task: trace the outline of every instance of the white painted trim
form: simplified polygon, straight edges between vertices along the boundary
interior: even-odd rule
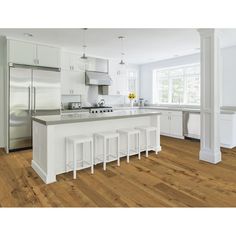
[[[160,133],[162,136],[166,136],[179,139],[183,139],[186,137],[182,136],[174,135],[163,133],[162,132]]]
[[[47,182],[47,178],[46,174],[38,164],[33,160],[32,159],[31,166],[34,170],[41,178],[46,184]]]
[[[212,152],[211,150],[201,149],[200,154],[200,158],[198,158],[202,161],[205,161],[213,164],[217,164],[217,163],[221,162],[221,152]]]

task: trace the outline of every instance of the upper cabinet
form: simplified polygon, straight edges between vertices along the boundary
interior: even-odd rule
[[[86,63],[82,58],[81,60],[81,56],[77,54],[74,54],[66,52],[62,52],[61,57],[61,68],[64,70],[76,71],[85,70]]]
[[[128,66],[121,67],[118,63],[118,62],[110,60],[109,63],[109,74],[112,80],[112,84],[109,88],[108,93],[110,95],[121,95],[128,96],[129,91],[130,92],[134,92],[138,95],[138,70],[133,68],[127,67]]]
[[[85,62],[84,60],[79,57],[82,57],[78,54],[75,54],[67,52],[62,52],[61,55],[61,69],[62,67],[61,74],[61,85],[62,90],[61,91],[62,95],[82,95],[86,93],[85,78]]]
[[[47,46],[41,45],[37,45],[37,55],[38,65],[43,66],[50,67],[54,67],[59,68],[60,66],[60,51],[58,48],[54,47]]]
[[[34,65],[36,62],[35,60],[37,56],[36,51],[36,45],[31,43],[22,42],[22,41],[9,40],[9,45],[8,49],[9,53],[9,62],[20,64],[30,65]]]
[[[8,44],[9,44],[8,48],[9,54],[8,61],[14,63],[28,65],[34,65],[39,66],[52,67],[59,68],[60,66],[60,49],[55,47],[48,46],[31,43],[15,40],[8,40]]]

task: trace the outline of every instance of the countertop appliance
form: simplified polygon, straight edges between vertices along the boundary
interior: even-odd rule
[[[94,106],[90,107],[82,107],[82,109],[88,109],[90,113],[102,113],[109,112],[113,112],[113,108],[109,106]]]
[[[11,64],[9,68],[9,90],[8,123],[8,149],[11,150],[23,148],[27,148],[32,146],[32,122],[31,117],[34,116],[56,114],[60,114],[61,99],[60,78],[59,68],[35,67],[15,64]]]
[[[183,114],[183,122],[184,136],[189,138],[200,139],[200,111],[184,111]]]
[[[69,102],[68,105],[68,109],[71,110],[81,109],[81,102]]]

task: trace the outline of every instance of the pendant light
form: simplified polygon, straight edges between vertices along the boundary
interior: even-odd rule
[[[87,59],[86,52],[87,45],[86,44],[86,34],[87,28],[83,28],[83,47],[82,45],[83,49],[83,54],[81,58],[82,59],[86,60]]]
[[[118,63],[121,65],[125,65],[124,58],[125,55],[124,50],[124,38],[126,37],[122,36],[119,36],[118,38],[121,42],[121,61]]]

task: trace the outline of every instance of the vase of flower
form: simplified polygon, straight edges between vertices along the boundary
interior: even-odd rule
[[[128,94],[128,97],[130,101],[130,107],[133,107],[134,101],[135,97],[136,99],[136,94],[133,92],[132,92]]]

